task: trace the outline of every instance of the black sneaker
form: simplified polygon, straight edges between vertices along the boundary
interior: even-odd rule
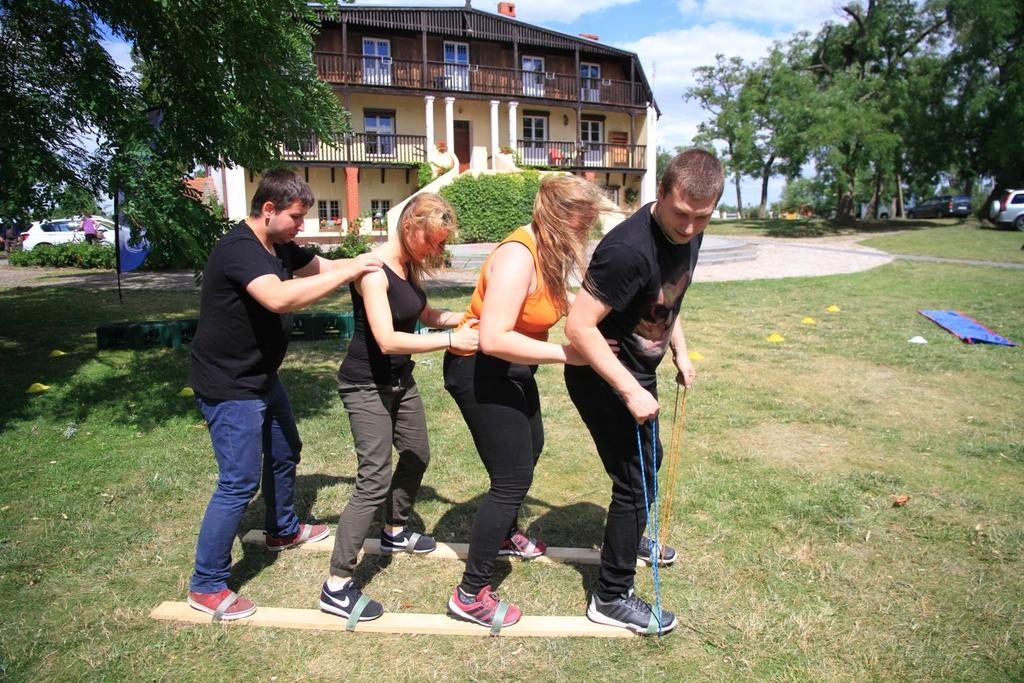
[[[641,635],[655,635],[659,633],[659,623],[650,604],[635,595],[634,589],[630,589],[627,594],[607,602],[599,598],[596,594],[592,595],[587,612],[587,617],[594,622],[628,629]],[[673,613],[663,610],[661,614],[660,634],[667,634],[675,628],[677,623]]]
[[[382,530],[380,541],[381,552],[388,554],[407,552],[417,554],[424,554],[434,551],[437,545],[434,539],[428,536],[417,533],[405,528],[395,536],[391,536],[386,530]]]
[[[675,549],[669,546],[659,546],[658,561],[659,566],[668,566],[674,563],[677,555]],[[651,541],[648,537],[644,536],[641,540],[638,550],[638,559],[648,566],[651,566]]]
[[[379,618],[384,612],[382,605],[376,601],[365,597],[353,580],[349,579],[340,589],[332,591],[326,582],[323,584],[319,602],[319,606],[322,611],[346,618],[350,617],[361,601],[364,603],[358,617],[358,621],[367,621]]]

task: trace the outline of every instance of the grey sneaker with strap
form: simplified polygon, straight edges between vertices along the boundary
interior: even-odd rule
[[[628,593],[608,601],[603,600],[595,594],[591,597],[586,616],[594,622],[628,629],[642,635],[663,635],[672,631],[678,625],[675,616],[672,612],[662,610],[660,617],[656,614],[651,605],[637,596],[632,588]]]

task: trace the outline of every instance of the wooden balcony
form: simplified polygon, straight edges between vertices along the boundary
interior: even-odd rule
[[[426,137],[415,135],[396,135],[369,133],[355,133],[339,136],[332,141],[319,140],[314,135],[298,149],[285,148],[282,153],[283,159],[296,162],[315,163],[349,164],[375,166],[412,166],[427,161]]]
[[[389,88],[456,93],[460,92],[608,105],[626,107],[645,107],[647,103],[643,85],[638,82],[583,78],[567,74],[427,61],[417,61],[327,52],[313,52],[320,78],[332,84],[378,88]]]
[[[645,162],[646,146],[608,143],[584,143],[544,140],[518,140],[517,149],[523,166],[534,167],[577,169],[602,169],[645,170]]]

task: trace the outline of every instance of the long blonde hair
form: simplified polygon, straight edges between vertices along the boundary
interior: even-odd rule
[[[414,232],[421,233],[434,244],[439,244],[455,234],[457,221],[454,209],[444,198],[437,194],[428,192],[416,195],[405,207],[400,215],[397,232],[398,240],[400,246],[408,280],[412,285],[419,287],[424,275],[430,274],[436,266],[429,258],[421,262],[411,257],[412,251],[409,240]]]
[[[572,275],[582,272],[585,262],[586,245],[589,233],[599,216],[604,197],[596,185],[579,177],[570,175],[547,176],[542,182],[535,199],[532,222],[543,281],[548,296],[562,314],[568,312],[567,287]]]

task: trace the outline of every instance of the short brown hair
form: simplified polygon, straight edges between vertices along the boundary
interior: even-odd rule
[[[700,148],[690,148],[676,155],[669,163],[661,179],[658,192],[661,197],[669,196],[673,189],[678,186],[688,198],[701,201],[720,198],[724,188],[724,171],[721,163],[712,153]]]
[[[254,217],[261,215],[263,205],[268,201],[272,203],[276,211],[280,212],[297,200],[301,201],[307,210],[314,204],[314,195],[309,185],[295,172],[287,169],[275,169],[264,173],[252,199],[249,216]]]

